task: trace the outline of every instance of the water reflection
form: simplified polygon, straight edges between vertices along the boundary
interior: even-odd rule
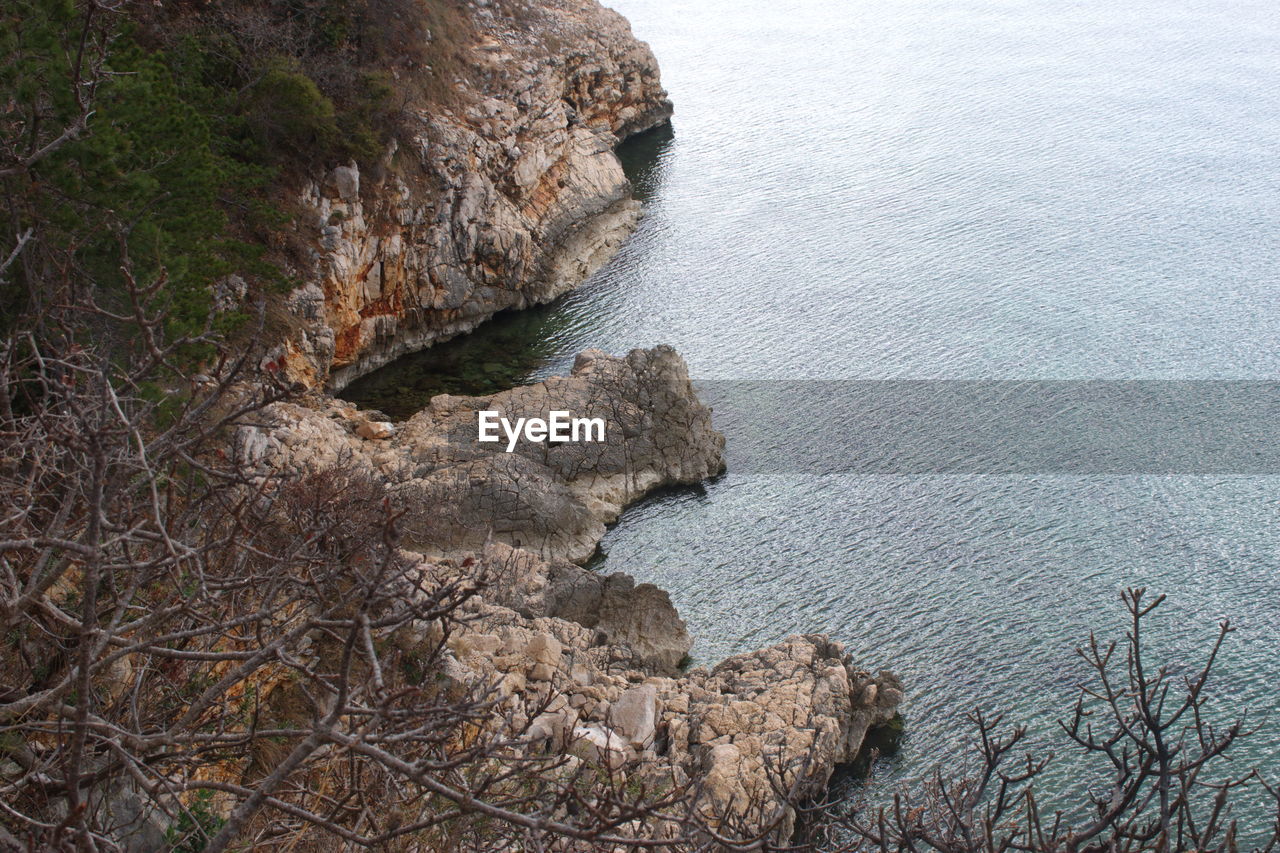
[[[630,138],[616,150],[624,171],[632,184],[633,196],[643,202],[647,203],[658,196],[666,177],[664,160],[674,141],[674,130],[669,122],[654,129]]]

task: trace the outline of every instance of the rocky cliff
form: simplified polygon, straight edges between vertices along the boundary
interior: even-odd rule
[[[34,104],[76,101],[82,116],[36,152],[72,152],[63,166],[83,182],[44,181],[35,156],[15,158],[23,218],[60,195],[22,261],[23,272],[75,270],[45,295],[43,273],[24,280],[37,330],[10,337],[4,367],[30,389],[5,410],[9,593],[0,667],[5,742],[0,750],[0,849],[346,849],[600,850],[600,838],[672,840],[666,793],[699,812],[675,823],[696,843],[729,825],[787,840],[795,802],[822,787],[836,764],[855,756],[869,727],[890,717],[902,695],[892,676],[857,670],[838,644],[814,634],[682,674],[693,641],[667,593],[619,572],[604,577],[581,567],[625,507],[657,488],[696,483],[723,471],[723,441],[672,348],[580,355],[570,375],[484,397],[440,397],[399,427],[328,396],[351,378],[398,355],[473,327],[495,312],[551,299],[582,280],[618,246],[639,215],[612,147],[621,139],[665,120],[671,111],[650,53],[621,18],[590,0],[316,0],[225,3],[84,4],[75,14],[1,16],[20,23],[19,94]],[[478,442],[481,409],[518,419],[564,411],[605,425],[596,441]],[[236,336],[217,346],[160,345],[159,329],[204,328],[206,296]],[[86,103],[98,83],[28,59],[77,42],[109,97]],[[238,315],[284,280],[296,286],[256,340]],[[62,223],[101,216],[80,237],[67,240]],[[94,277],[109,267],[128,281],[117,293]],[[238,381],[264,348],[263,371],[280,375]],[[119,29],[93,23],[130,7]],[[99,183],[121,192],[79,197]],[[132,314],[115,315],[126,291]]]
[[[392,147],[376,170],[344,166],[305,186],[300,200],[315,237],[309,281],[289,296],[292,335],[266,362],[320,393],[301,403],[273,405],[258,426],[242,428],[236,446],[262,473],[353,468],[369,479],[398,514],[398,543],[429,578],[484,578],[468,616],[448,639],[442,676],[460,688],[482,692],[497,684],[507,725],[529,754],[553,754],[657,790],[689,786],[708,824],[772,825],[771,840],[785,843],[795,824],[791,801],[820,793],[837,764],[854,759],[869,729],[892,718],[903,695],[894,676],[857,669],[839,644],[819,635],[794,636],[775,646],[682,674],[693,640],[666,592],[621,573],[604,576],[580,568],[624,508],[658,487],[694,484],[722,472],[724,442],[693,390],[683,360],[668,346],[612,357],[595,350],[580,354],[570,375],[484,397],[439,396],[406,423],[394,425],[323,394],[392,359],[471,329],[499,311],[551,300],[582,281],[615,251],[640,216],[613,148],[621,139],[665,121],[672,112],[649,49],[634,39],[625,20],[591,0],[552,0],[517,16],[483,4],[473,10],[478,33],[456,104],[416,114],[413,142]],[[602,443],[478,443],[477,412],[493,410],[512,420],[562,410],[607,423]],[[425,644],[432,628],[425,625],[399,642]],[[632,826],[629,833],[664,838],[662,826]]]
[[[591,0],[555,0],[524,6],[478,2],[470,15],[475,33],[447,104],[421,104],[412,110],[401,141],[393,142],[375,169],[346,165],[302,186],[298,230],[311,242],[309,267],[298,272],[307,283],[289,295],[292,334],[265,362],[312,387],[335,389],[398,356],[471,329],[498,311],[546,302],[574,287],[609,258],[636,224],[640,211],[613,149],[620,140],[666,121],[672,112],[650,49],[635,39],[625,18]]]

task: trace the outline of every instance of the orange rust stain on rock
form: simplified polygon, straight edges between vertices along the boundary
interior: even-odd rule
[[[360,351],[361,324],[357,323],[335,330],[335,347],[332,365],[336,367],[344,366],[354,362]]]
[[[382,297],[364,305],[359,310],[360,317],[365,318],[380,315],[398,315],[402,313],[403,301],[399,292],[395,291],[391,295]]]

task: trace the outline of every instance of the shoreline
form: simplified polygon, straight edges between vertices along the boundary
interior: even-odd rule
[[[683,360],[668,346],[615,357],[593,350],[580,355],[571,374],[484,397],[440,395],[408,422],[379,431],[359,409],[322,395],[308,405],[274,404],[261,427],[244,427],[238,441],[263,472],[320,472],[340,464],[374,485],[400,513],[398,542],[402,554],[439,583],[460,576],[482,587],[468,609],[473,618],[448,638],[442,672],[450,681],[473,691],[492,684],[514,708],[515,737],[529,740],[529,749],[554,751],[645,784],[695,786],[704,813],[751,821],[779,816],[776,839],[789,838],[797,819],[794,803],[822,792],[837,769],[856,760],[869,733],[895,720],[904,691],[893,673],[861,670],[839,644],[823,634],[793,635],[771,646],[681,671],[693,641],[666,591],[620,572],[604,575],[583,568],[620,512],[661,488],[699,484],[723,471],[724,441],[692,387]],[[606,419],[605,443],[519,444],[513,454],[477,439],[476,412],[493,409],[517,416],[562,408]]]
[[[308,264],[297,272],[303,283],[286,297],[289,333],[263,360],[292,381],[333,392],[398,357],[470,331],[501,311],[541,305],[573,289],[611,257],[638,223],[641,212],[615,150],[625,139],[667,123],[673,111],[649,46],[635,39],[625,18],[591,0],[555,0],[522,19],[476,13],[467,75],[458,77],[450,103],[411,110],[407,138],[391,144],[374,166],[341,165],[297,188],[298,235],[310,243]]]
[[[723,440],[690,384],[684,362],[669,346],[613,357],[595,350],[579,354],[571,374],[481,397],[440,395],[402,424],[383,423],[333,395],[352,381],[397,358],[473,331],[499,312],[547,303],[577,286],[614,255],[642,215],[616,151],[622,140],[668,123],[672,110],[649,47],[634,40],[624,19],[589,0],[569,0],[551,13],[579,28],[596,53],[576,56],[577,70],[508,38],[482,58],[519,97],[507,102],[490,94],[463,113],[423,117],[433,141],[412,152],[443,189],[428,193],[393,169],[363,174],[356,164],[339,167],[301,190],[302,206],[320,227],[315,275],[288,297],[295,332],[267,358],[286,376],[314,389],[307,404],[275,404],[261,427],[242,428],[236,444],[263,471],[315,472],[342,465],[360,473],[402,512],[400,549],[430,577],[475,576],[490,585],[474,602],[475,623],[448,640],[445,676],[466,690],[496,683],[531,745],[657,785],[695,785],[706,813],[746,820],[778,819],[774,836],[787,839],[796,823],[795,802],[823,791],[835,769],[855,760],[869,731],[894,720],[904,692],[894,674],[861,670],[826,634],[795,635],[769,647],[680,672],[693,643],[667,592],[618,572],[605,576],[583,569],[623,510],[660,488],[702,483],[723,471]],[[615,439],[597,448],[571,444],[507,454],[476,443],[475,414],[480,408],[543,417],[552,408],[600,416]]]

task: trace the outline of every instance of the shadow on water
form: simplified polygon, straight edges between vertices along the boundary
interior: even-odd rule
[[[666,508],[676,504],[696,502],[705,504],[709,501],[708,486],[713,485],[724,476],[718,475],[696,484],[663,486],[652,491],[636,502],[624,509],[620,518],[608,527],[612,529],[626,520],[635,518],[653,512],[661,513]],[[592,555],[582,566],[586,569],[599,572],[605,570],[609,554],[602,543],[597,545],[596,549]]]
[[[889,760],[899,752],[905,734],[906,722],[900,713],[883,725],[877,726],[868,731],[861,748],[853,761],[837,766],[832,776],[829,786],[831,792],[851,796],[855,790],[871,777],[878,762]]]
[[[351,383],[338,396],[362,407],[380,410],[395,420],[404,420],[423,408],[437,394],[489,395],[526,382],[554,355],[553,339],[558,320],[562,320],[557,302],[522,311],[501,312],[474,332],[437,346],[405,356]]]
[[[840,819],[876,805],[867,798],[869,784],[878,774],[884,771],[900,749],[904,737],[905,721],[900,714],[887,723],[869,730],[858,754],[852,762],[836,765],[825,792],[807,804],[813,811],[801,812],[792,841],[798,846],[812,845],[818,849],[834,848],[843,849],[845,845],[852,846],[858,839],[845,827],[828,825],[824,817]]]
[[[502,312],[473,332],[419,352],[407,355],[351,383],[337,396],[362,407],[380,410],[394,420],[405,420],[426,406],[432,397],[439,394],[487,396],[531,381],[560,354],[557,347],[558,333],[575,321],[572,312],[585,310],[581,302],[571,305],[567,296],[546,305],[520,311]],[[652,199],[661,184],[661,160],[675,136],[669,123],[627,140],[616,150],[637,198],[644,202]]]
[[[630,138],[615,149],[624,171],[632,186],[633,196],[645,204],[656,197],[660,189],[664,174],[661,164],[674,139],[674,131],[670,121]]]

